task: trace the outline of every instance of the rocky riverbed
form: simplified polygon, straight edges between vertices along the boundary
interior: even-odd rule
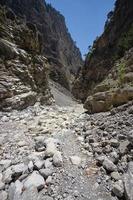
[[[120,198],[129,200],[133,199],[133,117],[133,109],[132,102],[116,109],[114,109],[110,112],[88,115],[81,105],[75,102],[70,106],[61,106],[57,105],[49,106],[41,106],[37,104],[22,111],[0,112],[0,200],[76,200],[96,200],[111,200]]]

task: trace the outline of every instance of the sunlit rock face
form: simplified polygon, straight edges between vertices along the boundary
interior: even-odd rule
[[[22,19],[17,17],[12,10],[4,8],[0,8],[0,69],[0,110],[8,111],[12,109],[20,110],[35,104],[36,102],[40,102],[42,104],[48,104],[52,103],[52,95],[51,95],[48,83],[48,76],[49,64],[47,59],[42,55],[41,56],[42,46],[38,32],[34,26],[30,27],[30,25],[25,23]]]
[[[94,41],[93,47],[90,50],[90,51],[86,57],[85,63],[83,67],[80,71],[77,78],[74,83],[72,91],[74,96],[82,100],[85,104],[85,108],[91,112],[97,112],[110,110],[113,106],[117,106],[127,102],[133,99],[132,94],[132,83],[133,81],[132,76],[133,68],[132,70],[133,60],[133,52],[131,48],[133,47],[133,23],[132,19],[133,15],[133,0],[122,0],[124,1],[116,0],[115,7],[114,11],[108,14],[108,19],[105,25],[105,29],[102,35]]]
[[[31,1],[23,0],[5,0],[0,3],[4,5],[6,4],[9,7],[14,11],[16,15],[23,17],[26,21],[36,25],[37,30],[41,33],[40,37],[42,40],[42,52],[45,57],[47,57],[51,64],[51,72],[50,74],[52,79],[60,83],[67,88],[70,88],[71,83],[76,74],[78,70],[82,65],[83,64],[80,52],[75,43],[72,39],[70,34],[66,26],[64,17],[50,5],[45,2],[46,1],[41,0],[35,1],[37,0],[29,0]]]
[[[90,53],[87,54],[86,58],[85,63],[78,76],[78,77],[74,83],[73,90],[73,94],[78,98],[84,101],[85,101],[89,94],[90,95],[93,91],[94,87],[104,79],[110,72],[110,71],[114,65],[115,62],[125,54],[125,51],[129,50],[133,45],[133,19],[132,21],[133,13],[133,1],[131,0],[117,0],[115,4],[115,8],[113,12],[108,13],[108,19],[105,25],[105,29],[102,35],[94,41],[93,47],[91,48]]]

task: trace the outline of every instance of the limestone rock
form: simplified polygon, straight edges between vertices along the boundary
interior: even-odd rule
[[[24,182],[24,188],[27,189],[31,187],[32,186],[34,186],[38,189],[42,189],[44,187],[45,183],[44,179],[37,171],[33,171],[33,173],[28,176],[28,177]]]
[[[75,165],[79,166],[81,163],[81,158],[77,156],[71,156],[70,159],[73,165]]]
[[[103,163],[103,166],[107,171],[112,172],[117,170],[117,166],[110,160],[107,158],[106,158]]]
[[[122,180],[120,180],[116,182],[113,187],[113,190],[112,190],[115,195],[120,198],[123,197],[124,192],[124,188]]]
[[[133,200],[133,188],[132,190],[133,186],[133,162],[130,162],[128,166],[128,170],[126,174],[124,176],[124,184],[125,196],[127,200]]]
[[[54,153],[53,160],[53,162],[54,166],[59,167],[61,167],[63,163],[63,161],[62,157],[61,152],[57,151]]]

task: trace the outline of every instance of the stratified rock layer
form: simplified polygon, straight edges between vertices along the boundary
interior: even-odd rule
[[[49,66],[46,58],[40,55],[41,49],[41,43],[39,37],[39,33],[35,30],[30,29],[22,19],[17,18],[13,12],[4,8],[0,8],[0,30],[1,28],[0,35],[0,110],[20,109],[24,109],[28,106],[33,105],[38,101],[42,103],[51,103],[52,97],[49,90],[48,81],[48,70]]]
[[[70,34],[66,26],[64,17],[50,5],[48,4],[43,0],[37,0],[39,1],[33,0],[28,1],[26,0],[5,0],[0,2],[2,3],[0,4],[9,6],[17,15],[22,17],[26,19],[29,26],[33,28],[36,27],[36,28],[40,33],[39,37],[41,40],[42,48],[42,52],[49,60],[51,64],[51,72],[50,74],[52,79],[60,83],[67,88],[69,88],[71,82],[82,64],[82,60],[80,52],[75,43],[72,39]]]
[[[133,47],[133,23],[132,19],[133,13],[133,0],[122,0],[124,1],[116,0],[114,12],[109,13],[104,32],[100,37],[95,40],[93,46],[90,51],[86,57],[85,64],[81,70],[77,78],[74,83],[73,90],[73,94],[84,102],[85,100],[85,107],[91,112],[108,111],[112,106],[119,105],[125,103],[130,99],[132,99],[132,93],[131,89],[133,78],[132,80],[132,76],[133,68],[132,69],[133,61],[132,57],[133,55],[133,50],[129,51],[125,56],[125,52]],[[124,83],[121,85],[118,83],[120,79],[124,79]],[[121,90],[121,86],[125,88]]]

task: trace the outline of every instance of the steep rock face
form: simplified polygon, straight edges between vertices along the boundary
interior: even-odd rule
[[[50,74],[52,79],[60,83],[66,87],[67,88],[69,88],[70,84],[78,70],[82,65],[82,61],[80,52],[78,48],[77,48],[70,35],[66,26],[64,17],[50,5],[45,2],[46,1],[41,0],[35,1],[37,0],[28,0],[30,1],[24,0],[2,0],[1,3],[2,5],[6,5],[10,7],[16,14],[24,18],[26,18],[27,22],[29,22],[36,25],[37,29],[41,34],[40,38],[42,39],[42,52],[49,60],[51,64],[51,72]]]
[[[106,22],[105,29],[104,33],[98,38],[94,42],[93,46],[88,54],[86,58],[84,67],[81,70],[77,78],[74,83],[73,89],[73,93],[75,96],[83,101],[87,100],[86,99],[89,95],[94,93],[94,89],[96,85],[100,83],[110,72],[115,62],[123,56],[126,50],[130,49],[133,45],[133,19],[132,21],[133,13],[133,1],[131,0],[117,0],[115,4],[115,8],[114,12],[110,12],[108,16],[108,21]]]
[[[28,106],[33,105],[38,101],[42,103],[51,103],[52,97],[49,89],[48,80],[48,67],[49,67],[47,59],[44,57],[39,55],[41,50],[41,43],[40,39],[39,34],[36,30],[30,29],[22,19],[16,17],[14,13],[9,9],[8,10],[4,8],[0,7],[0,110],[20,109],[24,109]]]

